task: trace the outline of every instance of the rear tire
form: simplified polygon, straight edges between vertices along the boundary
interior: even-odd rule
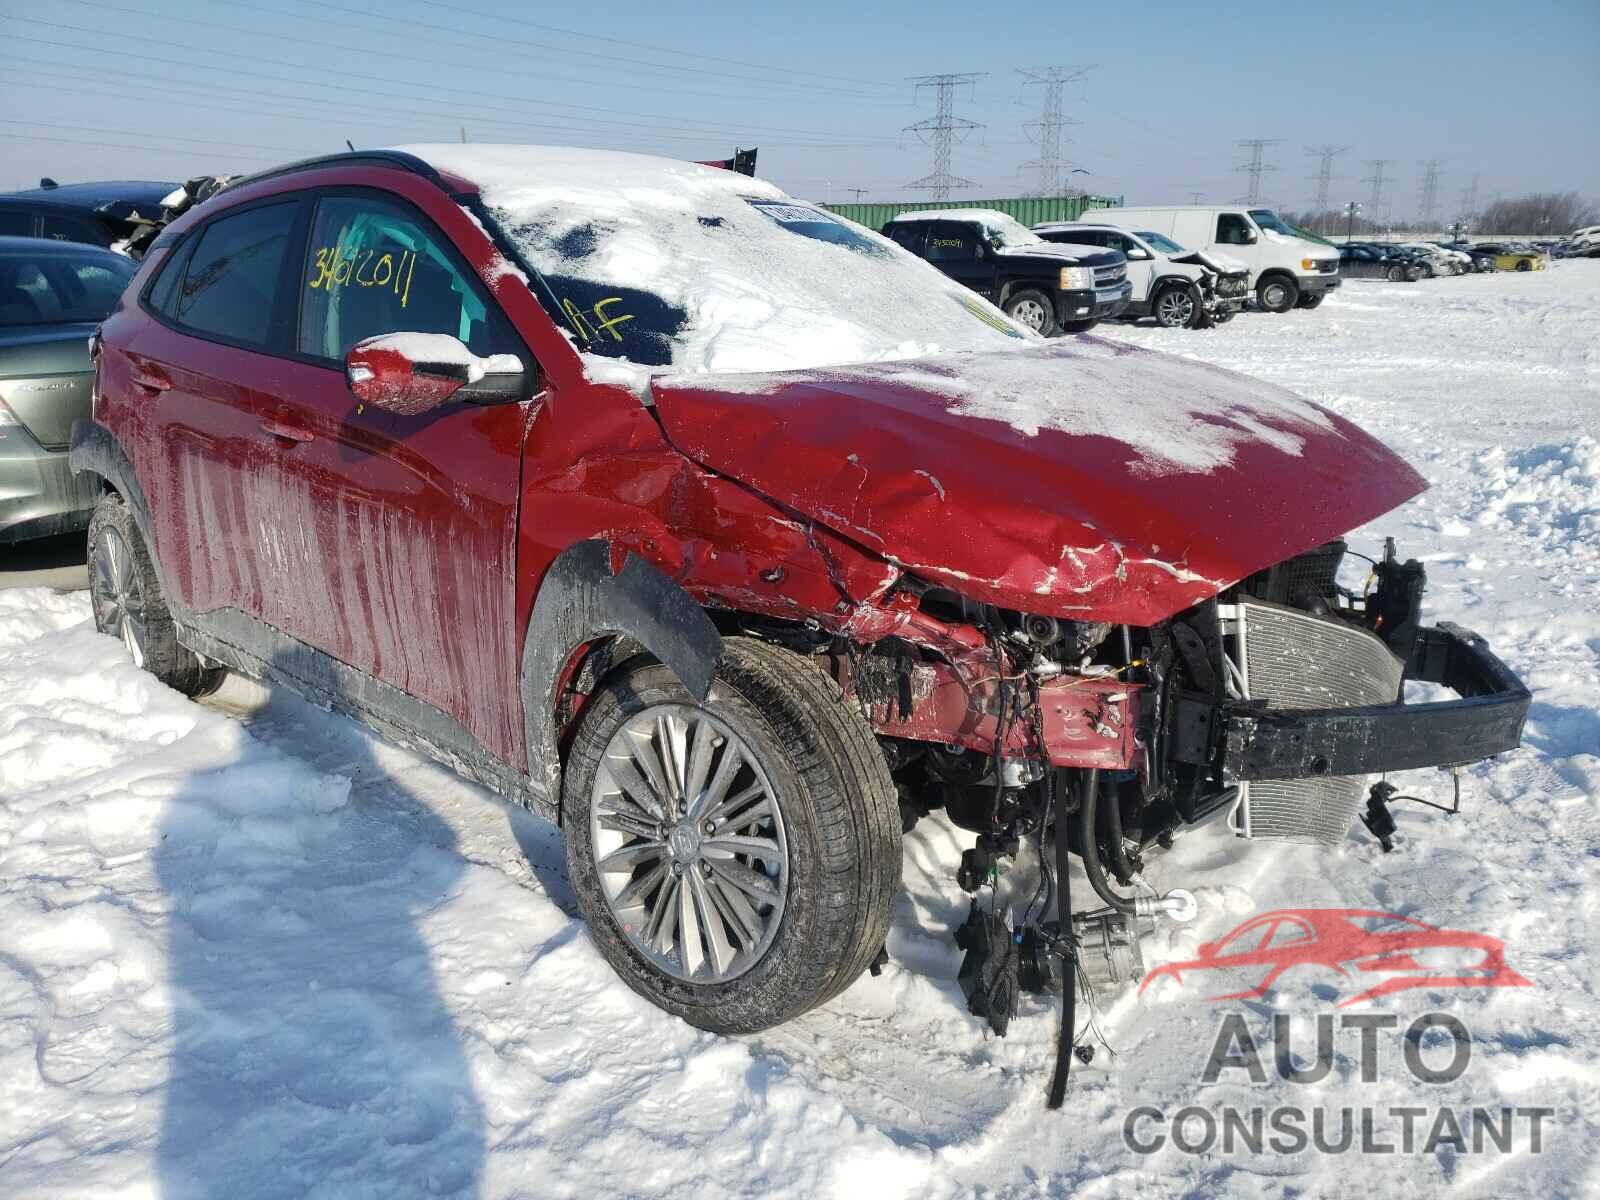
[[[1291,278],[1281,275],[1271,275],[1259,283],[1257,289],[1257,302],[1263,311],[1274,313],[1284,313],[1295,307],[1300,295],[1297,283]]]
[[[698,704],[666,666],[642,659],[621,667],[588,704],[570,748],[563,787],[563,824],[570,877],[595,944],[628,986],[655,1005],[701,1028],[720,1033],[748,1033],[781,1024],[838,995],[867,968],[884,943],[901,870],[901,815],[895,788],[871,728],[825,672],[791,652],[747,638],[729,638],[705,703]],[[724,765],[737,749],[733,774],[722,780]],[[754,796],[728,809],[728,796]],[[709,738],[700,760],[702,728]]]
[[[1014,320],[1046,337],[1054,335],[1057,331],[1053,302],[1043,291],[1026,289],[1011,294],[1005,301],[1003,311]]]
[[[192,698],[214,692],[226,676],[225,669],[206,666],[193,652],[181,645],[150,556],[135,521],[120,495],[110,491],[99,499],[91,517],[87,535],[90,594],[96,629],[121,641],[136,664],[170,687]]]
[[[1082,320],[1066,321],[1061,324],[1061,331],[1067,333],[1082,333],[1090,331],[1100,323],[1099,318]]]
[[[1391,282],[1401,282],[1406,280],[1406,270],[1401,266],[1397,264],[1389,267],[1386,273],[1386,278]]]
[[[1526,259],[1519,259],[1515,269],[1520,272],[1525,272],[1531,270],[1531,263]]]

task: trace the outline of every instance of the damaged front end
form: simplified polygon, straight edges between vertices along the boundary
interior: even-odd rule
[[[1155,894],[1141,878],[1142,858],[1186,828],[1223,814],[1239,836],[1335,844],[1349,832],[1373,773],[1467,763],[1517,746],[1530,694],[1473,633],[1422,624],[1423,567],[1387,549],[1360,590],[1341,585],[1345,532],[1390,511],[1426,488],[1414,471],[1359,428],[1268,383],[1091,338],[1001,357],[976,355],[713,381],[664,378],[651,382],[658,417],[674,447],[709,470],[770,498],[802,524],[895,569],[867,595],[841,585],[836,606],[803,621],[749,621],[744,627],[821,660],[875,729],[898,788],[904,827],[936,808],[977,837],[962,859],[958,881],[969,893],[994,884],[1005,861],[1031,845],[1040,859],[1040,891],[1012,923],[978,904],[959,935],[970,959],[961,976],[972,1010],[1003,1032],[1020,986],[1062,987],[1069,1004],[1078,980],[1119,982],[1140,974],[1137,921],[1194,912],[1187,893]],[[1102,907],[1075,913],[1068,894],[1070,855],[1076,854]],[[1459,698],[1406,704],[1406,683],[1442,685]],[[1367,817],[1383,838],[1383,795],[1374,791]],[[1063,1081],[1073,1048],[1065,1043],[1056,1076]]]

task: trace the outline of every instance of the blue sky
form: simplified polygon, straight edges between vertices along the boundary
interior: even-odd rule
[[[1439,159],[1441,208],[1452,212],[1476,176],[1480,201],[1537,190],[1577,190],[1600,201],[1600,5],[1593,0],[1487,4],[1303,6],[851,4],[830,0],[759,7],[720,3],[507,4],[492,0],[0,0],[0,187],[31,185],[44,173],[62,180],[238,172],[344,147],[446,139],[597,145],[693,157],[723,157],[737,144],[761,147],[760,173],[797,194],[820,200],[916,198],[904,185],[930,171],[931,151],[901,129],[932,113],[905,77],[940,72],[983,72],[955,111],[985,126],[954,150],[953,170],[978,184],[957,197],[1022,195],[1036,178],[1018,166],[1036,153],[1022,126],[1037,114],[1039,88],[1025,88],[1017,68],[1092,64],[1086,80],[1067,89],[1068,158],[1090,173],[1072,177],[1083,187],[1146,203],[1230,200],[1244,193],[1237,139],[1272,138],[1263,193],[1285,208],[1304,208],[1314,194],[1312,144],[1349,146],[1336,160],[1332,201],[1367,197],[1368,159],[1391,159],[1389,198],[1398,217],[1417,208],[1422,160]]]

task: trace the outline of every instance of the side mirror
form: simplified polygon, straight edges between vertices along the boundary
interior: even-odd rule
[[[1258,234],[1252,229],[1246,228],[1242,234],[1242,244],[1249,245],[1255,244],[1258,240]]]
[[[1151,259],[1151,255],[1146,251],[1138,247],[1130,246],[1126,252],[1127,259],[1131,261],[1139,261]]]
[[[458,339],[450,335],[401,332],[367,338],[352,347],[346,357],[345,370],[348,387],[360,401],[399,415],[414,416],[427,412],[450,400],[490,401],[521,398],[525,366],[512,354],[479,358]]]

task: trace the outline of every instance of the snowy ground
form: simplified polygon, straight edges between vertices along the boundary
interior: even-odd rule
[[[1434,481],[1432,491],[1372,527],[1428,561],[1432,613],[1479,629],[1536,692],[1524,749],[1468,773],[1462,817],[1401,805],[1401,845],[1386,857],[1362,831],[1335,853],[1246,845],[1211,827],[1184,839],[1150,874],[1201,891],[1200,919],[1147,945],[1151,964],[1190,954],[1253,910],[1313,906],[1373,907],[1496,936],[1533,988],[1393,995],[1362,1011],[1457,1014],[1473,1034],[1473,1060],[1455,1083],[1419,1084],[1404,1069],[1394,1033],[1379,1037],[1379,1080],[1362,1083],[1355,1034],[1340,1034],[1334,1073],[1311,1086],[1271,1074],[1271,1015],[1332,1012],[1328,982],[1288,977],[1266,1000],[1214,1006],[1199,986],[1102,996],[1098,1023],[1115,1050],[1076,1070],[1065,1116],[1043,1110],[1056,1007],[1027,998],[1008,1039],[996,1040],[963,1011],[949,931],[966,909],[951,877],[963,841],[937,817],[911,835],[890,967],[821,1011],[760,1038],[716,1039],[660,1014],[615,981],[577,922],[554,831],[442,771],[300,701],[239,686],[204,707],[181,699],[132,667],[119,644],[92,633],[83,593],[0,591],[0,1196],[791,1195],[1382,1196],[1572,1196],[1600,1190],[1600,943],[1600,446],[1600,263],[1567,262],[1545,273],[1343,287],[1316,313],[1244,317],[1206,334],[1125,329],[1116,335],[1261,375],[1319,399],[1384,438]],[[1552,1105],[1543,1153],[1439,1151],[1412,1155],[1130,1152],[1121,1132],[1130,1108],[1232,1103],[1329,1109],[1374,1106],[1390,1141],[1389,1105]],[[1264,1048],[1269,1082],[1199,1081],[1224,1011],[1240,1011]],[[1426,797],[1448,799],[1446,777],[1426,771],[1405,782]],[[1310,1055],[1310,1025],[1296,1026],[1297,1053]]]

